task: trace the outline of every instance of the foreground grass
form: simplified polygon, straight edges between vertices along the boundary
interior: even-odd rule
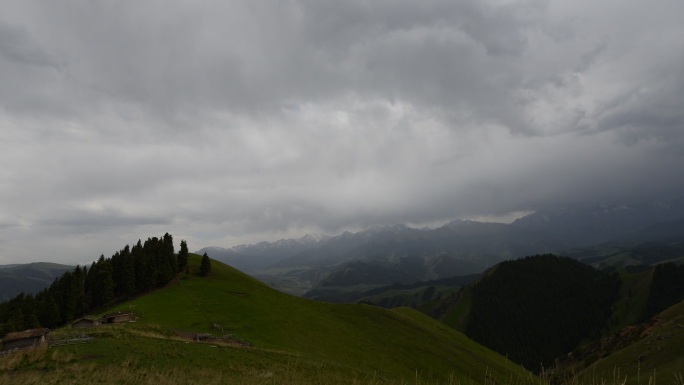
[[[338,359],[315,356],[307,352],[296,352],[280,349],[257,347],[241,347],[226,343],[200,343],[183,339],[166,326],[142,323],[119,325],[108,325],[87,331],[95,339],[90,343],[37,349],[0,358],[0,384],[167,384],[296,384],[457,385],[654,385],[684,385],[682,356],[676,348],[684,343],[679,339],[682,320],[677,308],[663,314],[663,320],[653,330],[652,338],[642,341],[647,347],[657,342],[640,364],[630,354],[642,354],[649,349],[636,345],[634,352],[630,349],[603,360],[574,377],[559,382],[557,378],[548,382],[520,371],[516,365],[494,370],[487,368],[483,370],[469,360],[487,353],[486,348],[469,347],[471,358],[460,356],[455,359],[472,364],[470,374],[464,378],[462,365],[453,365],[451,373],[436,372],[437,365],[415,369],[408,375],[392,366],[375,366],[385,361],[381,357],[364,365],[356,365],[343,357]],[[433,330],[433,320],[410,309],[398,309],[392,313],[415,328]],[[425,336],[418,334],[405,342],[414,348],[412,355],[419,362],[422,355],[430,356],[429,347],[420,345]],[[361,349],[358,356],[368,358],[369,354]],[[74,332],[67,330],[52,332],[56,335]],[[453,357],[443,357],[444,361],[454,363]],[[650,360],[655,368],[645,365]],[[404,358],[396,357],[402,363]]]
[[[114,329],[109,336],[100,335],[94,343],[80,345],[66,346],[49,349],[43,347],[26,352],[0,358],[0,384],[50,385],[55,384],[123,384],[146,385],[217,384],[240,385],[283,384],[422,385],[469,385],[476,383],[491,385],[553,385],[536,377],[515,377],[511,371],[508,377],[497,378],[488,373],[477,379],[461,380],[456,375],[445,378],[433,378],[427,373],[415,373],[411,379],[398,378],[381,372],[370,372],[308,359],[283,352],[179,341],[172,339],[140,337],[137,330],[132,333]],[[576,377],[555,385],[623,385],[631,382],[618,367],[605,375],[589,377]],[[655,374],[643,375],[637,385],[654,385],[659,384],[684,385],[684,378],[681,373],[674,373],[673,382],[661,381]]]
[[[593,377],[606,377],[618,372],[626,385],[665,384],[684,385],[683,377],[684,371],[684,302],[672,307],[658,315],[657,321],[651,329],[644,331],[641,339],[621,350],[601,359],[580,373],[580,379],[586,381]]]
[[[580,384],[585,383],[591,384],[601,382],[624,385],[653,385],[657,384],[684,385],[684,301],[658,314],[647,323],[630,326],[599,341],[595,341],[577,350],[563,360],[547,375],[554,378],[551,382],[558,383]]]
[[[495,378],[484,372],[482,378],[462,381],[454,374],[445,378],[433,376],[429,373],[417,372],[409,379],[378,370],[366,370],[321,360],[316,360],[282,351],[185,341],[176,337],[162,338],[163,331],[145,327],[129,327],[107,327],[94,332],[95,340],[91,343],[50,348],[42,347],[26,352],[0,358],[0,384],[155,384],[332,384],[423,384],[427,385],[456,384],[470,385],[474,383],[519,385],[526,384],[536,384],[536,378],[514,378],[512,371],[509,378]]]

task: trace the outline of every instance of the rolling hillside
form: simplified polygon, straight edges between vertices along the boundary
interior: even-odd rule
[[[181,274],[179,279],[163,288],[119,305],[106,312],[134,310],[139,317],[137,323],[109,330],[107,326],[98,329],[99,336],[94,343],[59,348],[27,365],[27,369],[65,367],[59,361],[60,354],[69,356],[73,365],[94,364],[112,371],[114,366],[129,362],[132,373],[151,364],[157,368],[184,367],[191,372],[201,366],[203,372],[221,373],[224,379],[231,372],[238,379],[261,373],[268,378],[257,379],[269,383],[285,381],[299,383],[353,383],[351,379],[358,379],[358,383],[400,383],[419,380],[434,383],[484,383],[493,379],[532,379],[527,372],[498,354],[478,344],[456,331],[418,312],[408,309],[387,310],[365,305],[338,305],[312,301],[280,293],[232,268],[214,261],[211,276],[204,278],[193,275],[199,269],[199,256],[192,255],[190,261],[190,275]],[[178,337],[198,333],[230,334],[236,339],[248,342],[250,347],[219,346],[213,350],[185,341]],[[45,376],[64,374],[56,369],[52,373],[43,371]],[[322,380],[316,376],[329,376]]]
[[[407,284],[417,282],[470,274],[476,274],[503,260],[541,252],[550,252],[561,245],[555,240],[541,240],[536,232],[523,230],[504,224],[469,221],[454,221],[444,226],[430,230],[420,230],[396,226],[389,231],[378,232],[365,243],[339,256],[320,261],[318,268],[325,271],[304,295],[305,297],[334,302],[344,302],[370,289],[397,283]]]
[[[593,378],[602,378],[607,379],[617,377],[618,381],[627,385],[634,385],[650,383],[675,384],[682,384],[684,380],[683,374],[684,370],[684,302],[680,302],[655,316],[650,321],[643,324],[628,327],[595,344],[590,345],[584,352],[589,354],[587,358],[595,362],[580,372],[576,377],[575,381],[582,382],[589,382]]]
[[[467,285],[472,283],[478,279],[479,275],[458,276],[428,281],[423,281],[410,284],[395,284],[373,289],[363,292],[357,302],[375,305],[385,308],[408,307],[414,308],[428,315],[433,315],[434,307],[441,303],[442,298],[455,296],[454,295]]]
[[[8,265],[0,265],[0,302],[6,301],[21,293],[30,294],[34,294],[47,287],[53,282],[55,278],[67,271],[72,270],[74,266],[42,262],[35,263]]]

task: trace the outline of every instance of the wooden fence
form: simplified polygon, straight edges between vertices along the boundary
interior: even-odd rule
[[[49,339],[49,347],[58,346],[77,344],[86,343],[92,342],[95,338],[84,334],[70,334],[72,335],[51,336]]]

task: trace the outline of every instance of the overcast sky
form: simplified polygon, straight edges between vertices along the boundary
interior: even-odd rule
[[[128,243],[170,232],[177,242],[186,238],[192,251],[210,245],[223,247],[315,233],[334,234],[378,225],[439,223],[458,218],[508,219],[548,204],[587,202],[625,203],[678,196],[684,192],[684,4],[681,0],[509,0],[392,0],[98,1],[0,0],[0,264],[39,261],[79,263],[112,254]]]

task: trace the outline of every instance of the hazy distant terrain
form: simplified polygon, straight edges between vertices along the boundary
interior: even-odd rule
[[[71,270],[75,267],[73,266],[51,263],[39,262],[34,263],[6,265],[0,265],[0,302],[8,300],[22,292],[26,294],[34,294],[47,287],[59,276],[66,271]]]
[[[501,261],[541,253],[555,253],[568,255],[596,266],[618,266],[654,263],[684,256],[684,198],[624,206],[593,205],[562,206],[541,209],[509,224],[457,220],[435,229],[416,229],[401,225],[378,227],[355,233],[345,233],[335,236],[305,236],[304,238],[237,246],[229,249],[214,247],[202,248],[199,253],[205,252],[286,292],[327,300],[342,301],[355,297],[369,288],[479,273]]]

